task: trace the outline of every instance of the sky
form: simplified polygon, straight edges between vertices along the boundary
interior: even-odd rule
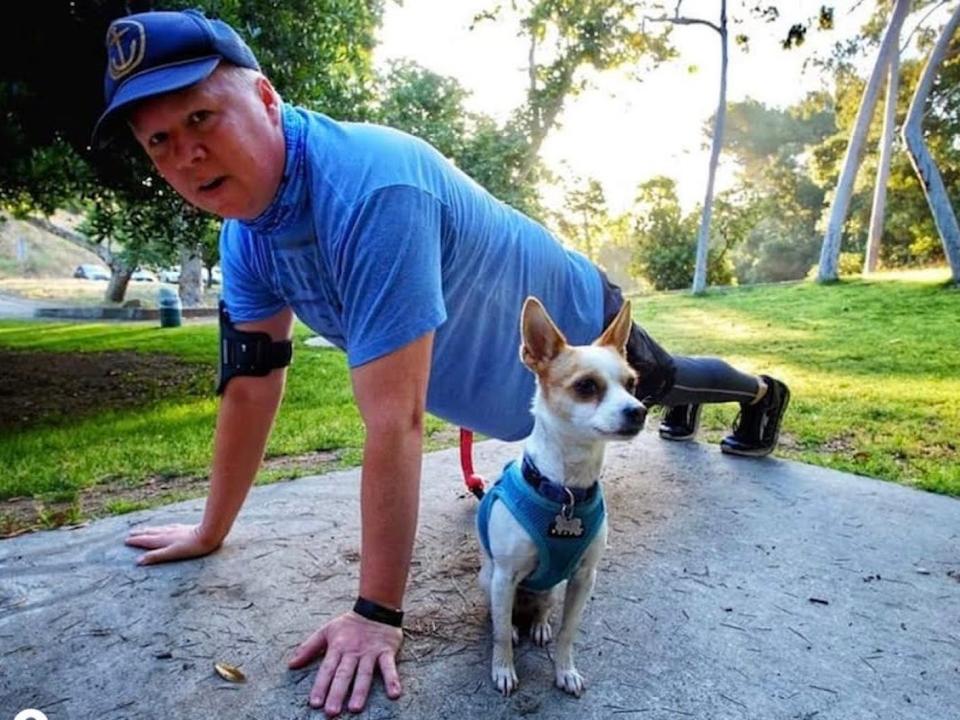
[[[640,83],[617,71],[593,76],[593,89],[568,102],[561,117],[562,126],[551,133],[540,153],[550,168],[566,177],[593,177],[602,181],[610,209],[620,212],[628,207],[640,182],[660,174],[676,178],[682,203],[688,208],[704,199],[709,153],[702,127],[716,109],[719,88],[720,58],[719,34],[700,26],[677,27],[672,37],[680,58],[645,75]],[[524,100],[527,46],[511,21],[485,22],[471,32],[468,27],[476,12],[499,4],[494,0],[403,0],[403,5],[388,4],[374,60],[383,69],[390,59],[409,58],[433,71],[456,78],[471,94],[467,107],[503,119]],[[751,37],[750,53],[739,52],[731,38],[728,80],[728,102],[751,97],[770,105],[787,106],[823,83],[814,70],[803,71],[803,62],[815,53],[825,54],[836,39],[854,36],[874,2],[836,3],[835,30],[826,33],[811,29],[801,50],[784,51],[778,46],[791,22],[814,15],[821,2],[795,0],[780,3],[782,19],[773,25],[754,20],[731,28],[731,34],[742,31]],[[686,0],[683,13],[717,21],[719,0]],[[543,188],[547,204],[556,207],[562,195],[557,189]],[[717,186],[721,188],[732,179],[733,166],[722,167]],[[857,8],[852,14],[840,6]]]

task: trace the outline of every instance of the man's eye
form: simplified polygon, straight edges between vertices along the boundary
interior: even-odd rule
[[[192,125],[197,125],[201,123],[209,117],[211,113],[205,110],[202,110],[191,113],[189,117],[189,123]]]
[[[148,142],[150,147],[159,147],[167,138],[167,133],[158,133],[151,136]]]
[[[574,383],[574,390],[580,397],[587,398],[592,398],[599,394],[599,384],[592,378],[583,378]]]

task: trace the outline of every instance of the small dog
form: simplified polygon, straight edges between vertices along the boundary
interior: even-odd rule
[[[515,611],[527,604],[531,613],[530,637],[541,647],[551,640],[549,616],[564,580],[566,584],[561,626],[554,656],[556,685],[579,698],[585,683],[574,664],[573,642],[582,612],[594,585],[597,566],[606,545],[607,533],[603,495],[598,482],[607,441],[632,439],[642,428],[647,410],[634,396],[637,375],[626,361],[625,350],[631,327],[630,305],[627,301],[601,336],[589,346],[570,346],[537,298],[528,297],[521,314],[521,360],[537,377],[537,388],[532,405],[534,427],[525,444],[523,460],[509,463],[500,479],[483,497],[476,524],[485,553],[479,581],[489,596],[493,628],[492,679],[499,692],[508,696],[518,685],[513,658],[513,644],[519,637],[513,622]]]

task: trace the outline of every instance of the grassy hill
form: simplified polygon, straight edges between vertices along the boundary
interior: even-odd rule
[[[78,264],[85,263],[103,264],[101,260],[94,254],[76,246],[63,239],[44,232],[30,225],[10,218],[0,221],[0,278],[70,278]]]

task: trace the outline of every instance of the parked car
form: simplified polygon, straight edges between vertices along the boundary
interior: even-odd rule
[[[131,280],[137,282],[157,282],[157,276],[151,271],[142,269],[138,269],[132,273]]]
[[[180,276],[180,266],[176,265],[168,268],[161,269],[159,272],[159,278],[161,282],[179,284]]]
[[[93,280],[110,280],[110,272],[107,268],[100,265],[92,264],[80,264],[76,269],[73,275],[74,278]]]

